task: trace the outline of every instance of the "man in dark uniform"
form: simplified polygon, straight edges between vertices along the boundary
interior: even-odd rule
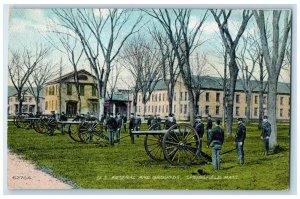
[[[116,129],[117,137],[117,142],[119,143],[121,138],[121,134],[122,122],[122,118],[120,113],[118,113],[117,116],[116,120],[117,122],[117,131]]]
[[[166,129],[168,129],[175,124],[176,124],[176,120],[173,114],[169,114],[168,118],[166,120],[166,124],[165,122]]]
[[[262,131],[261,138],[263,139],[264,147],[264,155],[267,156],[269,151],[269,140],[271,133],[271,124],[268,122],[267,117],[268,116],[264,116],[262,127]]]
[[[140,131],[141,125],[141,117],[142,116],[138,115],[135,120],[136,122],[136,126],[135,127],[136,131]],[[135,135],[138,137],[139,137],[139,135]]]
[[[212,122],[211,115],[208,115],[207,126],[206,125],[207,137],[207,145],[209,148],[209,144],[208,140],[209,134],[211,130],[213,125]]]
[[[62,114],[60,116],[59,121],[67,121],[68,119],[64,112],[62,112]],[[65,128],[66,124],[61,124],[61,133],[64,134],[65,132]]]
[[[147,123],[149,129],[152,125],[153,123],[153,121],[154,119],[152,115],[149,115],[149,116]]]
[[[114,115],[112,113],[107,120],[107,130],[109,134],[109,141],[111,145],[114,145],[114,133],[117,129],[117,123],[116,119],[112,116]]]
[[[220,121],[218,118],[216,122],[216,127],[211,130],[209,134],[208,142],[210,147],[212,147],[212,160],[213,168],[216,170],[220,170],[220,153],[224,140],[224,130],[218,125],[220,125]]]
[[[196,116],[195,121],[193,126],[195,129],[200,139],[200,145],[202,148],[202,141],[204,133],[204,124],[202,122],[202,117],[200,116]]]
[[[156,117],[156,123],[160,124],[159,125],[159,129],[161,129],[161,119],[159,114],[157,114]]]
[[[238,126],[235,137],[236,148],[239,162],[240,164],[244,164],[244,143],[246,136],[246,128],[244,123],[243,122],[242,118],[239,118],[238,121]]]
[[[125,133],[126,131],[127,120],[127,116],[125,113],[123,116],[123,126]]]
[[[133,129],[134,131],[135,125],[135,118],[133,113],[131,113],[129,123],[129,132],[131,139],[131,143],[134,144],[134,135],[132,133]]]

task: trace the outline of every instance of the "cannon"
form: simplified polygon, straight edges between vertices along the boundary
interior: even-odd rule
[[[190,124],[186,123],[180,123],[172,126],[166,130],[161,130],[159,124],[155,124],[146,131],[132,131],[132,135],[145,135],[144,146],[146,152],[149,157],[156,161],[167,160],[171,164],[177,166],[187,166],[192,164],[196,159],[201,158],[207,162],[211,162],[211,157],[202,151],[201,150],[201,145],[202,143],[199,136],[194,128]]]

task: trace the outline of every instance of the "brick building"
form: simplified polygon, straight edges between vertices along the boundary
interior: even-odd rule
[[[202,88],[199,103],[199,114],[206,118],[209,113],[213,117],[222,117],[223,111],[223,88],[222,79],[217,77],[203,76],[202,79]],[[160,114],[161,118],[168,115],[169,109],[167,94],[167,85],[161,80],[157,85],[149,100],[146,105],[145,115],[151,115]],[[177,119],[184,120],[188,119],[189,109],[188,92],[182,80],[179,77],[175,89],[173,101],[173,112]],[[283,120],[290,120],[290,84],[278,82],[277,108],[277,118]],[[246,96],[242,84],[242,80],[237,80],[234,107],[234,118],[240,117],[245,118],[246,116]],[[252,84],[254,88],[251,101],[251,111],[250,115],[251,119],[258,119],[259,115],[259,103],[258,82],[252,80]],[[137,114],[143,115],[144,106],[142,103],[142,94],[139,92],[137,102]],[[267,95],[265,92],[264,97],[264,106],[265,114],[267,111]],[[133,108],[131,110],[133,113]]]

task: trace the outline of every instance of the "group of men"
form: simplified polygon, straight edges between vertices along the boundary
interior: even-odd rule
[[[207,127],[206,125],[207,139],[207,146],[212,148],[212,165],[215,170],[220,170],[221,166],[220,165],[220,158],[222,146],[224,142],[224,130],[221,128],[219,119],[216,120],[216,124],[214,128],[212,128],[212,121],[211,116],[208,116]],[[242,118],[238,118],[238,125],[235,136],[235,142],[239,164],[244,164],[244,144],[246,136],[246,127],[244,123]],[[262,132],[261,137],[263,139],[264,147],[264,155],[267,156],[269,152],[269,140],[271,133],[271,126],[267,119],[267,116],[264,116],[262,128]],[[194,127],[198,134],[200,138],[201,145],[202,147],[202,141],[204,133],[204,125],[202,121],[202,117],[198,115],[195,119]]]

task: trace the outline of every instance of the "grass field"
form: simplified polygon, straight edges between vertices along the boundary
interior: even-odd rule
[[[247,136],[245,144],[245,165],[238,165],[236,150],[234,151],[221,155],[222,162],[220,171],[214,171],[211,164],[208,164],[199,160],[198,164],[188,167],[183,168],[171,166],[168,162],[155,162],[147,156],[143,146],[144,136],[136,137],[136,144],[130,144],[130,140],[124,132],[122,142],[113,146],[102,147],[92,144],[83,144],[72,141],[67,134],[63,135],[58,132],[53,136],[49,136],[38,134],[33,130],[25,130],[16,128],[12,123],[8,123],[8,148],[12,151],[23,156],[26,159],[33,161],[40,168],[63,180],[73,184],[75,188],[92,189],[155,189],[164,190],[168,189],[191,190],[287,190],[289,187],[289,146],[290,142],[289,129],[289,125],[280,124],[278,127],[279,136],[278,141],[281,150],[266,157],[263,156],[263,145],[260,136],[260,132],[255,125],[247,125]],[[235,147],[233,137],[226,137],[222,152],[229,151]],[[201,175],[197,174],[197,169],[204,169],[206,175]],[[211,149],[204,147],[204,151],[211,154]]]

